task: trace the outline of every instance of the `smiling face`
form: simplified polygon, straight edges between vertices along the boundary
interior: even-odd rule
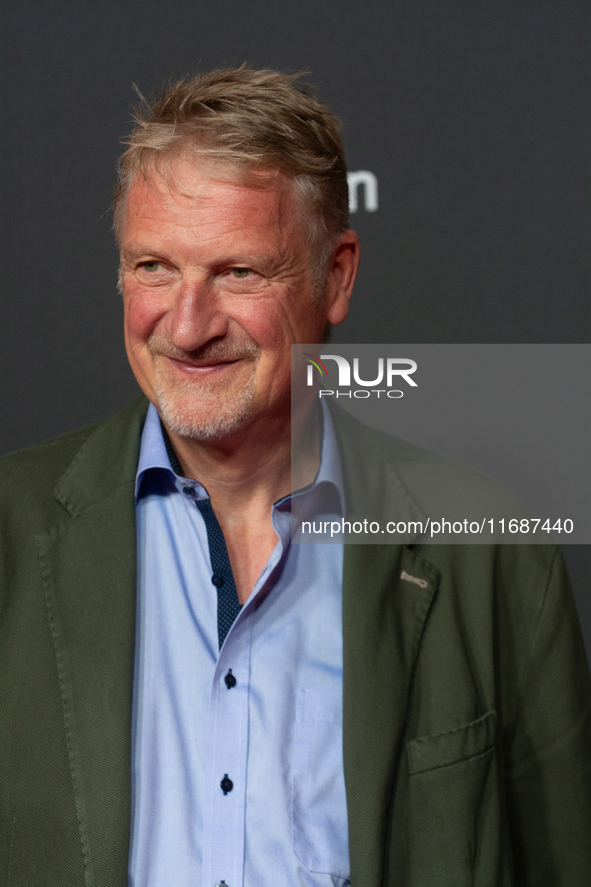
[[[329,274],[325,298],[316,298],[304,228],[290,179],[279,173],[263,188],[248,186],[223,175],[211,164],[180,158],[165,165],[164,176],[154,171],[147,181],[139,174],[131,185],[121,243],[126,348],[133,372],[144,393],[156,405],[166,425],[178,435],[199,440],[220,439],[250,425],[284,417],[289,422],[290,404],[290,344],[319,342],[327,321],[338,324],[347,314],[348,302],[338,270]]]

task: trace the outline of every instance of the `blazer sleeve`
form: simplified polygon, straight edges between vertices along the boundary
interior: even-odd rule
[[[514,725],[506,740],[506,791],[517,884],[540,887],[587,887],[591,882],[591,684],[585,651],[572,595],[561,555],[557,550],[551,566],[519,691]]]

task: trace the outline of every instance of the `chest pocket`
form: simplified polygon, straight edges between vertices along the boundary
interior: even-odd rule
[[[340,690],[298,689],[296,719],[292,765],[292,831],[294,852],[309,871],[329,874],[348,881],[350,875],[349,860],[347,814],[342,748],[342,694]]]

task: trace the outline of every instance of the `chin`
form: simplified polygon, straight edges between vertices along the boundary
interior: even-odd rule
[[[204,441],[222,439],[235,433],[248,424],[254,415],[255,383],[254,377],[252,383],[236,391],[225,390],[222,396],[212,397],[211,393],[200,397],[193,391],[189,393],[177,389],[173,393],[156,388],[157,406],[160,416],[169,430],[181,437]]]

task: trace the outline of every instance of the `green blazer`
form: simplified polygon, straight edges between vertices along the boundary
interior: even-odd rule
[[[514,885],[588,887],[591,882],[591,688],[582,640],[560,555],[550,546],[418,545],[346,545],[343,587],[344,684],[344,758],[353,887],[446,887]],[[135,624],[135,536],[134,481],[146,402],[142,399],[113,419],[2,459],[0,476],[0,885],[23,887],[122,887],[126,884],[130,833],[131,711]],[[344,418],[337,430],[346,476],[352,477],[346,501],[355,502],[355,483],[400,494],[409,518],[425,508],[413,495],[412,480],[433,469],[434,458]]]

